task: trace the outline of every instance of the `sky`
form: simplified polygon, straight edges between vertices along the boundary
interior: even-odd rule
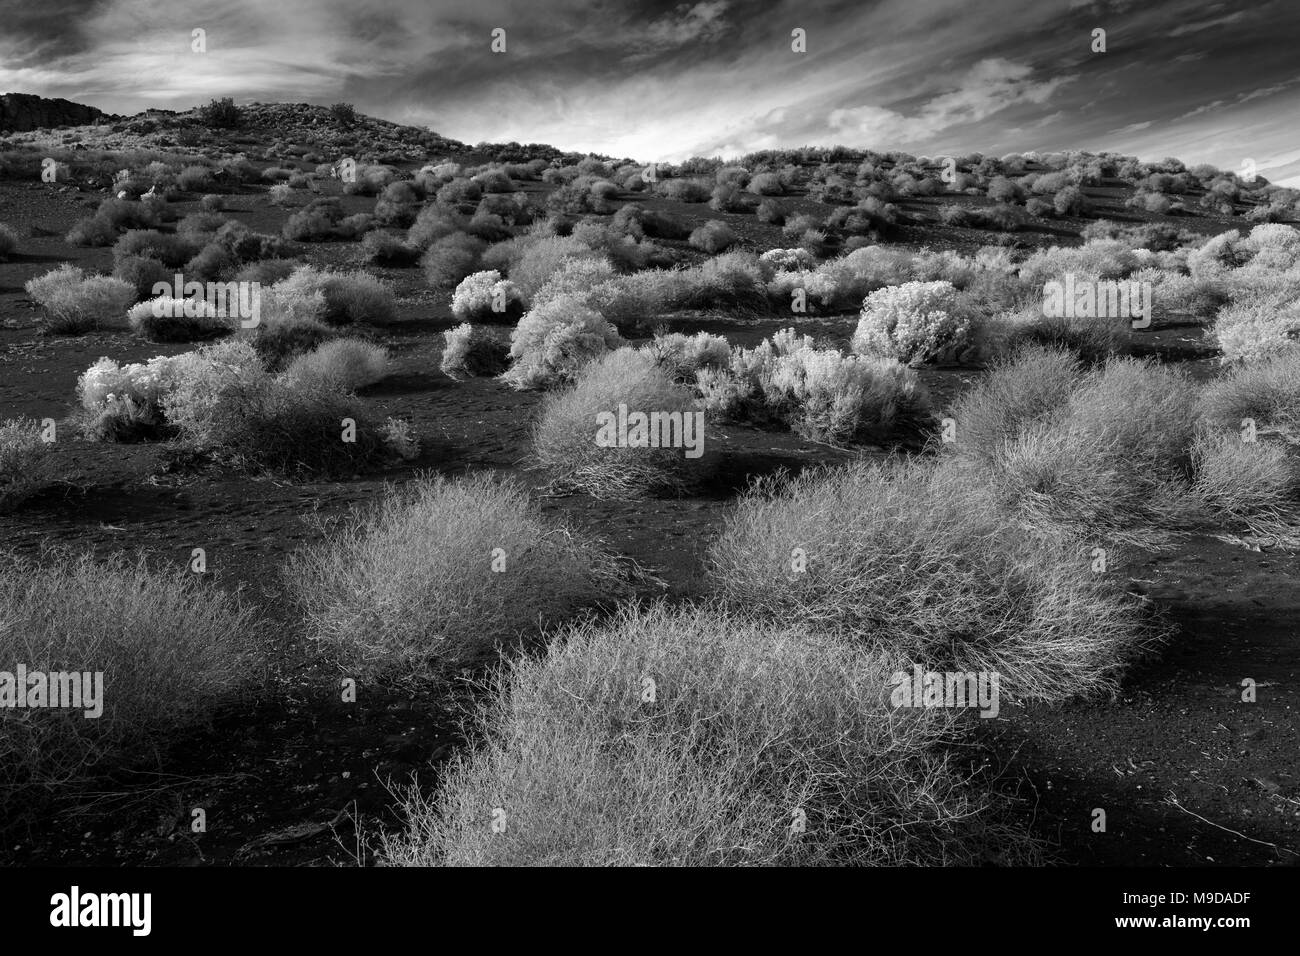
[[[1300,187],[1300,57],[1300,0],[715,0],[681,3],[608,0],[0,0],[0,90],[62,97],[120,114],[156,107],[181,110],[224,95],[241,102],[350,102],[364,114],[425,127],[462,142],[536,142],[650,162],[704,155],[736,156],[759,149],[837,144],[926,155],[1086,149],[1242,169],[1248,159],[1271,181]],[[192,49],[195,29],[204,30],[205,52]],[[1094,50],[1096,30],[1104,30],[1105,51]],[[794,49],[796,29],[805,37],[803,52]]]

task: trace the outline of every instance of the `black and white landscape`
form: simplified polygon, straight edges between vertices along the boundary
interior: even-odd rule
[[[670,866],[1293,867],[1300,857],[1300,180],[1295,3],[1089,2],[566,2],[0,0],[0,320],[0,857],[12,866]]]

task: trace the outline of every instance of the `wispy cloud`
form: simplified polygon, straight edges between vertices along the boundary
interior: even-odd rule
[[[1291,148],[1296,82],[1292,45],[1300,15],[1294,0],[1260,0],[1240,10],[1199,0],[1071,0],[1067,3],[1024,4],[1022,0],[983,0],[975,17],[967,0],[477,0],[171,0],[0,0],[0,89],[64,96],[123,113],[154,106],[185,108],[225,94],[243,101],[353,102],[363,112],[435,129],[458,140],[528,140],[649,160],[831,142],[920,152],[1084,148],[1167,155],[1183,148],[1186,159],[1236,166],[1241,154],[1281,155]],[[1091,31],[1107,29],[1109,53],[1092,53]],[[191,31],[206,30],[207,53],[191,52]],[[791,50],[791,29],[806,30],[807,53]],[[494,28],[506,30],[507,52],[491,52]]]

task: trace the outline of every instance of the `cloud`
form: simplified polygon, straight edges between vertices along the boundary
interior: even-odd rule
[[[1074,77],[1060,77],[1038,81],[1031,79],[1031,67],[1005,59],[991,58],[976,63],[960,81],[956,89],[936,96],[923,103],[911,116],[886,108],[872,105],[832,110],[828,118],[831,130],[839,134],[869,137],[870,141],[883,147],[908,146],[929,141],[955,127],[977,123],[1019,104],[1044,105],[1059,86]]]

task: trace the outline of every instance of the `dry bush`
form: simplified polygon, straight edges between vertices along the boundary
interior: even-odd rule
[[[1259,429],[1276,429],[1292,439],[1300,439],[1300,352],[1294,352],[1258,362],[1234,367],[1206,386],[1201,396],[1201,413],[1210,424],[1217,428],[1234,430],[1242,427],[1246,419],[1253,419]]]
[[[325,342],[309,353],[300,356],[291,362],[283,374],[286,381],[292,384],[314,382],[339,390],[350,392],[376,383],[386,377],[388,366],[388,353],[383,347],[355,339],[339,338]]]
[[[229,334],[239,327],[239,319],[220,315],[218,310],[201,298],[176,299],[164,294],[164,296],[135,304],[128,312],[128,322],[132,330],[153,342],[189,342],[203,340]]]
[[[1245,525],[1255,533],[1276,533],[1279,526],[1290,524],[1295,533],[1297,507],[1300,503],[1300,461],[1282,442],[1245,441],[1237,432],[1206,432],[1198,434],[1191,450],[1194,476],[1193,492],[1215,512]]]
[[[697,481],[711,460],[706,453],[703,417],[690,389],[675,383],[669,372],[656,365],[653,356],[624,347],[584,365],[571,388],[549,394],[543,401],[532,439],[533,454],[538,464],[563,488],[580,490],[599,498],[633,498],[680,493]],[[644,437],[645,446],[623,447],[597,441],[603,432],[597,418],[604,413],[618,418],[621,404],[630,413],[667,415],[664,421],[676,419],[666,435],[652,423]],[[642,441],[629,427],[628,441]],[[683,445],[689,436],[693,448]]]
[[[440,364],[441,371],[452,378],[494,376],[504,372],[507,366],[510,348],[509,344],[497,330],[463,323],[443,333],[445,343]]]
[[[973,468],[977,479],[989,484],[1000,507],[1042,533],[1087,534],[1144,547],[1156,545],[1186,519],[1186,481],[1196,420],[1196,390],[1183,372],[1131,359],[1113,359],[1103,366],[1079,373],[1068,354],[1028,348],[1012,361],[994,369],[984,381],[962,396],[954,406],[955,441],[942,447]]]
[[[989,810],[991,801],[942,756],[953,722],[938,710],[894,710],[888,700],[889,665],[836,641],[705,609],[626,609],[605,626],[586,624],[570,628],[542,658],[510,662],[478,716],[479,747],[451,759],[435,796],[408,795],[406,833],[385,840],[386,862],[399,865],[668,866],[969,864],[994,858],[1022,862],[1035,856],[1032,842]],[[501,834],[488,825],[493,807],[503,810],[509,823]]]
[[[526,313],[511,334],[510,367],[501,377],[516,389],[546,388],[572,381],[581,366],[623,343],[617,332],[608,321],[581,300],[571,296],[560,296]]]
[[[901,430],[918,427],[926,416],[928,399],[917,373],[894,360],[846,356],[835,349],[818,349],[810,336],[799,336],[789,328],[751,349],[733,348],[728,366],[721,368],[706,367],[697,372],[697,385],[707,411],[731,422],[762,425],[780,421],[808,439],[838,444],[867,440],[882,441]]]
[[[252,613],[226,590],[201,585],[190,571],[156,572],[140,561],[117,555],[109,560],[51,555],[40,565],[11,557],[0,562],[0,659],[24,663],[30,672],[102,672],[102,715],[86,719],[83,709],[0,709],[0,778],[6,786],[57,788],[80,782],[97,770],[117,770],[146,761],[174,740],[178,732],[208,720],[223,706],[239,699],[261,681],[263,656],[259,646],[259,626]]]
[[[910,282],[877,290],[866,297],[853,339],[853,349],[857,354],[892,359],[911,364],[950,359],[965,345],[971,322],[970,316],[959,300],[955,287],[948,281]]]
[[[939,671],[993,672],[1000,675],[1000,693],[1008,700],[1057,700],[1112,690],[1123,665],[1148,646],[1152,637],[1136,607],[1110,579],[1092,572],[1088,551],[1070,540],[1034,536],[1001,518],[988,494],[958,468],[920,460],[877,465],[861,462],[839,469],[802,475],[783,486],[766,479],[743,498],[709,553],[709,579],[715,592],[727,602],[810,632],[840,633],[897,659]]]
[[[423,680],[447,674],[449,669],[489,659],[498,649],[536,635],[540,625],[557,623],[576,612],[628,593],[616,562],[593,542],[546,522],[521,490],[483,476],[456,481],[436,477],[395,488],[369,513],[356,513],[326,542],[293,555],[287,577],[306,615],[308,633],[350,675],[362,680]]]
[[[225,457],[245,467],[291,473],[347,474],[358,471],[386,454],[384,435],[356,399],[318,381],[278,379],[265,370],[252,346],[241,341],[207,347],[178,357],[171,370],[172,384],[161,400],[167,420],[178,429],[182,439],[195,448]]]
[[[53,477],[51,447],[42,437],[43,428],[40,422],[23,418],[0,420],[0,514],[11,510],[30,497]]]
[[[46,328],[53,333],[75,334],[102,328],[125,328],[127,309],[135,302],[135,289],[129,282],[109,276],[87,275],[79,268],[65,264],[57,269],[28,281],[25,286],[26,293],[46,311]]]

